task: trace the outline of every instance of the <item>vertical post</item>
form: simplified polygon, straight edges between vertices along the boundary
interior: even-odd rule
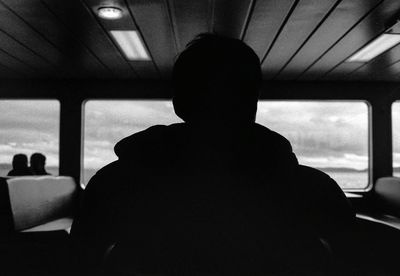
[[[82,126],[82,104],[83,100],[79,97],[66,96],[61,99],[60,124],[60,175],[66,175],[71,176],[75,179],[76,183],[80,183],[81,161],[81,148]]]
[[[384,98],[382,99],[378,99],[372,102],[372,136],[371,134],[372,142],[372,161],[373,175],[372,180],[374,184],[378,178],[392,175],[392,133],[391,110],[391,102]]]

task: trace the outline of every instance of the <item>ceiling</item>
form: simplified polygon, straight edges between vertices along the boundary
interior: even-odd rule
[[[0,78],[81,79],[168,79],[175,57],[196,34],[211,31],[221,34],[242,39],[254,49],[262,61],[263,72],[265,80],[365,80],[400,81],[400,44],[368,63],[350,63],[345,61],[349,56],[380,34],[398,18],[400,10],[400,0],[128,0],[0,0]],[[133,30],[139,31],[151,56],[151,61],[127,61],[111,37],[108,30]],[[119,20],[109,21],[96,17],[96,11],[99,5],[113,4],[123,9],[125,15]]]

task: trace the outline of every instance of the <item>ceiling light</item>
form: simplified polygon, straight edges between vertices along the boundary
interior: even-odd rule
[[[120,8],[114,7],[100,7],[98,10],[98,16],[101,18],[111,20],[120,19],[122,16],[122,11]]]
[[[381,35],[370,43],[357,52],[346,61],[351,62],[367,62],[398,44],[400,43],[400,34],[386,34],[386,33]]]
[[[400,23],[398,22],[383,33],[365,46],[359,50],[349,58],[345,62],[368,62],[381,54],[395,46],[400,43]]]
[[[142,41],[137,31],[122,31],[112,30],[110,32],[112,36],[119,46],[128,60],[151,60]]]

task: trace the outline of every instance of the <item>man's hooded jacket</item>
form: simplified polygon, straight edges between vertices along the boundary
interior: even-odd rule
[[[251,124],[236,129],[210,128],[181,123],[168,126],[157,125],[123,139],[114,147],[118,160],[99,170],[89,183],[85,190],[81,208],[72,228],[72,236],[79,248],[79,254],[88,266],[103,262],[110,250],[117,248],[118,261],[134,266],[138,270],[164,271],[176,267],[189,266],[198,270],[239,272],[278,271],[288,267],[317,267],[314,263],[321,263],[324,255],[316,228],[309,223],[309,202],[303,191],[305,174],[300,179],[299,166],[290,144],[284,137],[258,124]],[[324,182],[332,180],[321,172],[320,179]],[[343,214],[351,213],[343,203]],[[335,188],[339,198],[343,194]]]

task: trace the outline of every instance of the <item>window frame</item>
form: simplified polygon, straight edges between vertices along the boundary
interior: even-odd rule
[[[394,176],[394,138],[394,123],[393,108],[396,103],[398,103],[399,104],[399,108],[400,110],[400,98],[396,98],[391,102],[390,106],[391,130],[391,141],[392,139],[391,147],[392,151],[391,149],[392,154],[391,157],[392,172],[391,176],[395,177],[397,176]],[[399,176],[396,177],[400,177],[400,174]]]
[[[350,103],[348,102],[362,103],[366,104],[367,110],[367,123],[368,121],[367,130],[367,154],[368,158],[367,173],[367,181],[365,188],[362,189],[352,188],[343,189],[344,192],[348,193],[365,193],[371,191],[373,187],[373,169],[372,146],[372,126],[371,121],[372,111],[372,107],[371,103],[367,100],[363,99],[286,99],[282,98],[270,99],[260,98],[258,102],[326,102],[343,102]],[[167,99],[153,98],[149,99],[137,98],[99,98],[86,98],[82,103],[82,123],[81,130],[82,128],[81,149],[81,164],[82,164],[80,172],[80,182],[83,183],[84,178],[84,155],[85,115],[85,111],[86,103],[90,101],[172,101],[171,99]]]

